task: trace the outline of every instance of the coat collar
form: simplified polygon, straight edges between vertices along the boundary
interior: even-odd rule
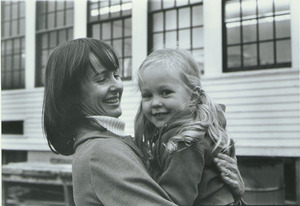
[[[88,140],[93,139],[102,138],[100,139],[107,138],[113,138],[123,142],[129,146],[139,157],[143,159],[144,158],[142,153],[138,147],[135,144],[132,137],[130,135],[124,136],[120,136],[113,133],[107,130],[106,131],[102,131],[94,130],[95,131],[91,131],[87,132],[83,135],[76,139],[74,145],[74,149],[75,149],[80,145]]]

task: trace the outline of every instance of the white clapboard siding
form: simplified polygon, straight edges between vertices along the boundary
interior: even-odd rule
[[[139,107],[140,99],[140,94],[138,90],[136,85],[131,81],[126,82],[125,80],[124,85],[124,90],[121,104],[122,108],[122,116],[120,117],[126,124],[125,130],[126,134],[132,135],[133,137],[134,133],[134,119],[136,114]]]
[[[236,141],[237,155],[300,156],[300,140],[299,79],[299,71],[288,69],[284,69],[286,70],[257,72],[248,72],[237,74],[225,74],[219,77],[211,78],[203,78],[202,83],[203,87],[207,94],[217,103],[222,103],[226,105],[227,128],[229,135]],[[42,130],[42,110],[43,88],[28,90],[12,90],[2,91],[2,108],[1,115],[2,121],[19,120],[24,120],[24,135],[20,136],[15,136],[4,135],[2,138],[2,148],[11,149],[40,150],[49,150],[44,136]],[[124,81],[124,90],[121,104],[123,113],[120,118],[126,122],[126,134],[134,135],[134,119],[139,106],[140,95],[136,86],[132,81]]]
[[[202,81],[203,87],[206,92],[216,103],[226,104],[227,130],[230,136],[236,141],[237,153],[240,155],[264,155],[287,156],[300,156],[300,129],[299,74],[299,70],[286,69],[286,70],[263,72],[247,73],[248,75],[243,74],[231,75],[226,75],[216,78],[207,78]]]

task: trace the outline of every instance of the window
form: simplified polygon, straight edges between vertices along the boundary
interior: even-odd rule
[[[251,70],[285,67],[291,67],[291,52],[290,29],[290,15],[289,0],[228,0],[223,2],[223,34],[223,54],[224,72]]]
[[[166,1],[160,0],[151,0],[149,6],[149,34],[148,49],[149,51],[165,47],[170,48],[177,48],[177,47],[191,51],[193,55],[198,63],[203,72],[204,45],[203,32],[203,9],[202,0],[170,0]]]
[[[25,88],[25,1],[2,1],[1,4],[1,61],[2,89],[12,89]]]
[[[43,86],[45,78],[45,69],[48,58],[51,51],[58,45],[62,42],[73,39],[73,23],[74,19],[73,14],[73,1],[66,1],[59,0],[55,1],[37,1],[36,6],[36,11],[37,15],[36,22],[36,86]]]
[[[90,37],[102,40],[113,46],[119,58],[120,64],[120,68],[121,76],[123,80],[131,79],[132,75],[132,66],[131,39],[132,41],[131,32],[131,11],[132,5],[131,0],[113,0],[109,1],[88,1],[88,37]]]
[[[2,134],[17,134],[21,135],[24,134],[24,121],[2,121]]]

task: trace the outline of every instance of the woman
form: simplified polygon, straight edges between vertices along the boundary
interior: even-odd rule
[[[150,177],[143,161],[143,156],[140,151],[135,145],[131,137],[124,135],[124,123],[118,119],[122,112],[120,105],[123,90],[123,86],[119,74],[119,64],[116,54],[110,46],[102,41],[93,39],[84,38],[68,41],[58,46],[51,54],[47,63],[43,111],[44,117],[44,129],[50,149],[58,154],[67,155],[74,154],[72,166],[74,198],[77,205],[175,205],[164,190]],[[217,164],[222,172],[231,170],[231,175],[222,177],[228,185],[239,194],[244,191],[244,186],[239,174],[235,160],[229,157],[220,158]]]

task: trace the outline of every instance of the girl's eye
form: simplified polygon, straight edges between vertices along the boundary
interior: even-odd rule
[[[170,90],[163,90],[161,93],[162,96],[167,96],[173,92]]]
[[[151,98],[151,94],[147,93],[143,94],[142,95],[142,99],[143,99],[147,100]]]

